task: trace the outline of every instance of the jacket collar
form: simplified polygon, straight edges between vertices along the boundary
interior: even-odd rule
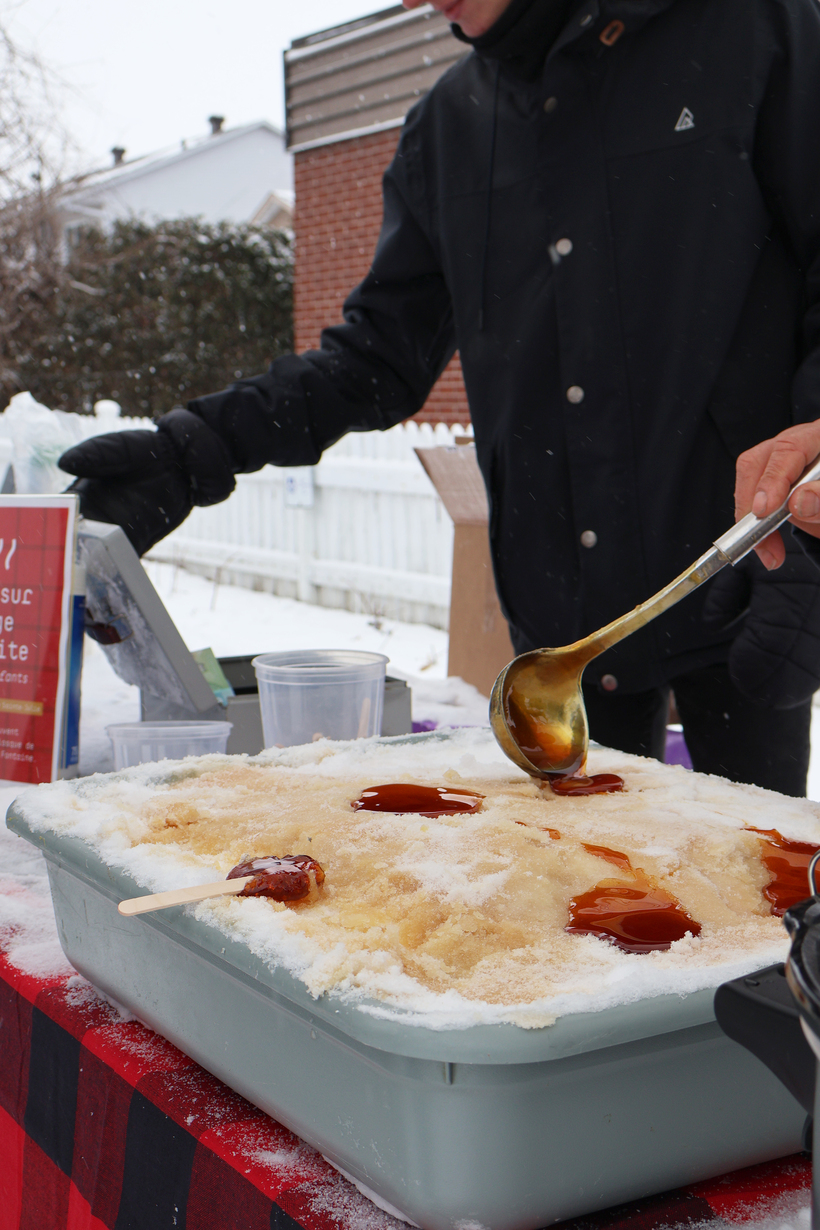
[[[471,45],[483,59],[494,61],[509,70],[516,76],[526,79],[534,79],[540,72],[548,52],[561,32],[568,14],[577,0],[513,0],[510,5],[488,31],[476,38],[467,37],[456,23],[451,28],[456,38]]]
[[[654,17],[669,8],[675,0],[583,0],[579,7],[572,12],[560,35],[551,48],[550,55],[587,34],[598,33],[610,22],[617,20],[623,23],[625,33],[635,33]]]
[[[602,29],[604,25],[616,20],[622,22],[626,33],[633,33],[671,5],[675,0],[581,0],[580,4],[575,0],[513,0],[509,7],[485,34],[475,39],[467,37],[456,23],[451,28],[455,37],[471,45],[482,58],[499,62],[516,76],[531,80],[538,76],[546,58],[579,39]]]

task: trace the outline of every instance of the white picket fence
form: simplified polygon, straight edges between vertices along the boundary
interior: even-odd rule
[[[183,567],[221,582],[243,585],[311,602],[446,628],[449,614],[453,526],[413,450],[418,447],[450,446],[473,430],[410,422],[384,432],[352,433],[327,450],[317,466],[294,469],[267,467],[255,474],[237,476],[237,491],[223,504],[195,510],[182,526],[151,550],[149,558]],[[0,419],[0,462],[13,459],[18,491],[58,491],[66,486],[66,477],[54,464],[66,447],[102,432],[152,426],[150,420],[120,418],[114,403],[101,403],[93,417],[51,411],[20,393]]]
[[[267,467],[255,474],[237,476],[237,491],[223,504],[195,510],[181,527],[149,552],[150,559],[173,563],[220,581],[256,588],[326,606],[337,607],[447,628],[454,527],[413,451],[417,447],[452,446],[463,430],[410,422],[385,432],[352,433],[328,450],[316,467],[293,469]]]

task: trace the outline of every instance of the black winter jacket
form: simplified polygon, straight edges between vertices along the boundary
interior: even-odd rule
[[[417,412],[456,347],[460,352],[481,467],[491,503],[491,542],[499,593],[518,650],[573,641],[649,596],[695,559],[733,521],[734,460],[740,451],[796,422],[820,417],[820,10],[815,0],[584,0],[567,22],[536,79],[526,81],[476,51],[451,69],[408,116],[396,156],[384,179],[384,223],[371,271],[345,304],[345,324],[324,331],[321,350],[277,360],[268,373],[189,404],[227,440],[236,470],[315,463],[326,446],[348,431],[386,428]],[[704,595],[699,592],[591,665],[587,676],[616,675],[622,692],[650,688],[690,668],[726,659],[729,632],[709,632],[700,617]]]

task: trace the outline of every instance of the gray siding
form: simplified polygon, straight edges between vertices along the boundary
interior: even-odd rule
[[[408,11],[396,6],[365,18],[295,41],[285,55],[285,70],[288,148],[295,149],[328,143],[364,133],[399,125],[410,107],[429,90],[446,69],[470,50],[452,36],[447,19],[429,7]]]

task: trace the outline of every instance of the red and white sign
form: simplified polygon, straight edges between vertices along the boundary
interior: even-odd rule
[[[36,783],[57,780],[59,770],[71,616],[72,573],[75,553],[76,496],[0,496],[0,779]]]

